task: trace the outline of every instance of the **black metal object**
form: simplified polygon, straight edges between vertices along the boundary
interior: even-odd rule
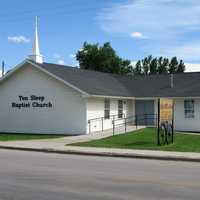
[[[172,113],[173,111],[172,116],[173,116],[172,119],[172,144],[174,141],[174,99],[173,101],[173,108]]]
[[[143,125],[148,127],[148,120],[150,119],[154,121],[154,126],[152,127],[157,127],[157,145],[165,145],[173,143],[174,139],[174,133],[173,120],[171,121],[166,121],[162,123],[160,121],[160,101],[158,101],[158,114],[147,114],[132,116],[130,116],[126,118],[113,120],[112,122],[113,126],[113,136],[115,133],[116,127],[120,126],[124,126],[125,132],[127,132],[127,126],[128,124],[135,125],[135,126],[137,130],[138,125],[138,121],[140,121],[141,120],[146,122],[147,123]],[[117,123],[120,121],[122,123]]]
[[[170,144],[174,142],[174,103],[173,101],[172,114],[172,120],[168,121],[165,121],[161,123],[160,120],[160,99],[158,99],[158,110],[157,127],[157,145],[166,145]]]
[[[173,138],[174,134],[173,133],[173,126],[171,122],[170,124],[167,120],[166,122],[163,122],[160,127],[159,129],[161,129],[159,137],[160,141],[160,144],[163,145],[167,145],[173,143]]]
[[[174,126],[174,120],[170,121],[172,122],[167,121],[161,124],[160,123],[160,100],[158,100],[158,114],[145,114],[137,115],[121,118],[115,119],[116,114],[112,116],[113,118],[112,122],[113,136],[115,135],[115,131],[117,127],[124,126],[124,130],[126,134],[127,130],[127,126],[130,125],[135,125],[135,126],[137,130],[138,126],[140,120],[145,122],[144,126],[149,126],[148,123],[149,119],[153,120],[154,124],[150,126],[153,127],[157,127],[157,145],[163,145],[173,143],[174,139],[174,129],[173,124]],[[94,121],[101,119],[102,127],[102,132],[104,129],[104,117],[100,117],[102,118],[91,119],[93,120],[88,120],[89,128],[89,133],[91,133],[91,122]]]
[[[140,115],[135,115],[120,119],[117,119],[112,121],[113,129],[113,136],[114,134],[117,126],[118,127],[123,126],[126,133],[127,131],[127,126],[130,125],[135,126],[137,130],[138,126],[138,123],[139,125],[141,121],[146,123],[143,124],[143,126],[150,127],[155,127],[156,125],[157,118],[157,114],[142,114]],[[150,125],[148,123],[149,120],[153,120],[154,123]]]
[[[112,121],[113,127],[113,137],[115,133],[115,121],[114,120]]]
[[[108,120],[104,117],[100,117],[96,118],[93,118],[88,120],[89,131],[89,135],[91,132],[91,128],[93,123],[97,122],[101,123],[101,130],[103,133],[104,129],[104,120]],[[109,119],[113,121],[114,120],[117,118],[118,118],[118,114],[114,115],[109,115]],[[125,118],[125,114],[123,112],[121,120],[122,119],[124,119]]]
[[[91,120],[88,120],[89,130],[89,135],[91,132]]]
[[[158,109],[157,107],[158,111],[157,122],[157,145],[160,145],[160,127],[159,129],[160,123],[160,98],[158,101]]]

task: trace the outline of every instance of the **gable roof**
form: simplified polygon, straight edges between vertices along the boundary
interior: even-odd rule
[[[171,88],[171,77],[169,74],[157,75],[151,75],[145,76],[146,75],[131,76],[124,76],[107,73],[104,73],[90,70],[86,70],[62,65],[47,63],[42,63],[42,64],[27,60],[27,62],[47,73],[57,79],[63,82],[69,86],[86,95],[98,96],[117,97],[126,97],[133,98],[138,97],[142,98],[159,97],[200,97],[200,73],[198,72],[177,74],[174,74],[174,86],[175,87]],[[12,71],[7,74],[11,74],[14,69]]]
[[[152,75],[144,76],[146,75],[131,76],[123,75],[125,76],[111,74],[109,73],[104,73],[90,70],[86,70],[67,66],[60,65],[47,63],[42,64],[36,64],[38,65],[53,74],[54,74],[62,79],[67,81],[73,85],[91,95],[107,96],[130,97],[200,97],[200,73],[198,72],[174,74],[174,85],[171,89],[171,74],[156,75]]]

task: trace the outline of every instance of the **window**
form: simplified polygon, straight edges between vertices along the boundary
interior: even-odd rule
[[[118,100],[118,118],[123,118],[123,101],[122,100]]]
[[[104,102],[104,117],[105,119],[109,119],[110,117],[110,100],[109,99],[105,99]]]
[[[185,100],[184,103],[184,108],[185,118],[194,118],[194,100]]]

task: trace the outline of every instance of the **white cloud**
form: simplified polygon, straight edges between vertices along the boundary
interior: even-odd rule
[[[60,58],[57,62],[58,64],[63,65],[65,64],[65,61],[61,59]]]
[[[65,64],[65,60],[64,60],[63,56],[59,55],[61,54],[56,53],[55,52],[54,57],[57,61],[56,62],[61,65],[64,65]]]
[[[176,46],[172,45],[169,47],[164,48],[160,50],[160,55],[171,56],[176,56],[180,59],[183,59],[184,61],[191,62],[199,62],[200,58],[200,41],[195,41],[197,42],[193,42],[182,44],[181,46],[181,44]]]
[[[74,59],[75,57],[76,59],[76,55],[74,54],[70,54],[69,57]]]
[[[133,32],[130,34],[130,38],[131,37],[135,39],[145,39],[146,37],[140,32]]]
[[[131,61],[131,65],[134,66],[136,65],[137,61]]]
[[[18,44],[23,43],[29,43],[30,41],[30,39],[25,37],[26,36],[19,35],[21,36],[8,36],[8,41],[14,43]]]
[[[61,57],[61,55],[60,55],[56,53],[55,52],[54,56],[56,59],[60,59]]]
[[[199,38],[200,26],[200,0],[183,0],[179,1],[175,0],[126,0],[125,2],[108,4],[110,5],[105,8],[98,14],[97,19],[101,29],[107,33],[120,36],[131,37],[135,39],[149,39],[137,47],[138,43],[135,44],[134,48],[139,50],[143,55],[147,55],[151,54],[155,56],[162,54],[162,55],[171,57],[175,55],[187,62],[200,62],[200,42]]]
[[[180,35],[193,30],[200,30],[200,0],[184,0],[180,1],[170,0],[155,0],[151,1],[147,0],[129,0],[125,3],[119,3],[111,4],[112,6],[103,9],[101,13],[99,13],[97,18],[101,28],[103,30],[110,33],[127,35],[138,30],[142,33],[149,38],[154,39],[167,39],[176,38]]]

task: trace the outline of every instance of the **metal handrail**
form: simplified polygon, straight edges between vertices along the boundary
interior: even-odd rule
[[[104,120],[107,120],[107,118],[103,117],[98,117],[100,118],[96,118],[90,119],[88,121],[89,129],[89,133],[91,133],[91,123],[96,121],[100,121],[101,122],[102,132],[104,131]],[[119,114],[115,115],[111,115],[110,114],[109,119],[112,120],[111,122],[116,119],[115,118],[117,115],[119,118]],[[122,115],[122,118],[126,118],[124,117],[126,116],[124,112]],[[111,119],[112,118],[114,119]]]
[[[136,127],[137,130],[138,122],[141,121],[145,120],[146,126],[147,124],[147,120],[152,119],[154,119],[157,123],[157,119],[158,115],[156,114],[140,114],[138,115],[128,116],[128,117],[121,119],[117,119],[112,121],[113,127],[113,134],[114,136],[115,128],[122,125],[126,126],[125,127],[125,133],[126,131],[128,122],[129,123],[135,122],[134,123],[134,124]],[[119,121],[122,120],[123,122],[119,124],[114,123],[118,121]],[[148,116],[152,116],[153,117],[148,117]],[[142,115],[142,119],[141,117]]]
[[[102,117],[94,118],[88,120],[88,123],[94,121],[96,121],[104,119],[104,120],[113,118],[120,115],[118,114],[114,115],[109,115],[109,118]],[[121,119],[125,118],[125,113],[122,114],[123,117],[122,118],[118,118]],[[115,119],[113,119],[113,120],[114,120]]]
[[[126,133],[127,124],[132,123],[136,126],[136,130],[138,126],[138,124],[140,121],[144,121],[147,126],[147,120],[152,119],[156,120],[155,122],[157,122],[157,120],[158,115],[156,114],[144,114],[134,115],[126,117],[124,116],[126,116],[123,112],[122,117],[123,118],[119,118],[115,119],[116,116],[120,117],[119,116],[119,114],[115,115],[111,115],[110,114],[109,119],[111,120],[113,128],[113,135],[115,131],[115,128],[121,126],[125,125],[125,131]],[[100,118],[96,118],[90,119],[88,120],[89,128],[89,133],[91,133],[91,123],[98,120],[101,122],[102,130],[103,132],[104,128],[104,120],[108,119],[104,117],[98,117]],[[122,121],[122,123],[118,123],[116,122]],[[114,118],[112,119],[110,119],[110,118]]]
[[[114,121],[118,121],[123,120],[127,119],[126,120],[134,118],[132,119],[136,119],[137,118],[139,120],[143,120],[147,117],[146,116],[157,116],[157,114],[138,114],[140,115],[135,115],[129,116],[125,118],[121,118],[113,120]],[[139,119],[140,116],[144,117],[141,119],[142,118]],[[148,119],[152,119],[153,118],[148,117]],[[153,117],[154,120],[155,117]]]

